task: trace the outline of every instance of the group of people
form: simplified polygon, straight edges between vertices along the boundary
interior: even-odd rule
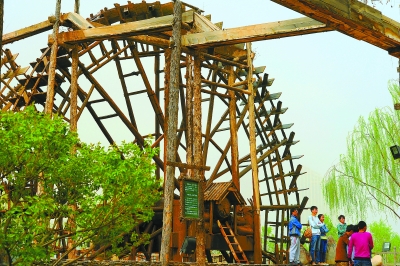
[[[346,266],[350,265],[359,266],[371,266],[371,251],[373,247],[373,242],[372,235],[366,231],[367,226],[365,222],[361,221],[356,225],[347,225],[345,222],[345,216],[341,214],[338,218],[339,222],[337,229],[339,237],[336,249],[335,263],[339,266]],[[329,265],[326,263],[327,243],[327,236],[326,234],[329,230],[324,222],[325,218],[323,214],[318,214],[318,208],[315,206],[310,206],[311,214],[308,219],[308,222],[312,233],[309,251],[312,261],[312,265]],[[289,264],[301,266],[300,257],[300,241],[302,225],[298,218],[298,209],[294,207],[291,211],[291,215],[288,226],[290,239],[291,241],[289,252]]]
[[[339,224],[338,229],[339,239],[337,243],[336,250],[335,261],[337,266],[346,266],[350,265],[359,266],[372,266],[371,259],[371,251],[374,246],[372,235],[368,232],[366,232],[367,228],[367,224],[363,221],[359,221],[358,225],[346,225],[345,221],[345,217],[342,215],[338,217],[343,231],[339,231]]]

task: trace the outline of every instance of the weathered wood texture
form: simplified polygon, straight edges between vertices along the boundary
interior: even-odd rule
[[[253,59],[251,49],[251,43],[246,43],[248,70],[247,78],[249,94],[248,102],[249,108],[249,127],[250,139],[249,137],[250,154],[252,170],[253,197],[253,206],[254,240],[254,262],[259,265],[262,261],[261,249],[260,214],[260,194],[259,187],[258,168],[257,163],[256,140],[256,126],[255,119],[256,121],[254,106],[255,91],[254,91],[252,75],[253,77]]]
[[[203,166],[202,145],[202,127],[201,92],[201,88],[202,84],[201,79],[201,63],[204,59],[201,55],[200,51],[196,51],[194,59],[193,78],[193,150],[193,157],[195,165]],[[198,199],[199,203],[199,215],[201,218],[197,223],[196,234],[196,261],[200,266],[204,266],[206,263],[206,241],[204,223],[204,219],[202,219],[204,216],[204,197],[205,183],[204,170],[199,170],[195,169],[194,174],[195,179],[199,181],[200,188],[199,189],[199,195]]]
[[[168,125],[166,134],[167,138],[166,156],[167,162],[175,162],[176,158],[176,153],[175,153],[177,145],[176,136],[178,121],[177,122],[178,114],[179,88],[181,46],[180,42],[181,38],[182,10],[182,5],[180,0],[175,0],[174,7],[173,24],[173,39],[175,43],[172,47],[169,86],[168,118],[167,123]],[[160,254],[162,265],[167,266],[170,260],[170,254],[173,212],[174,183],[175,175],[175,167],[167,165],[164,183],[164,203],[163,220],[162,241]]]
[[[73,43],[85,41],[101,40],[108,39],[119,39],[125,37],[144,34],[148,34],[158,32],[167,31],[172,29],[173,17],[172,15],[155,18],[150,18],[152,19],[138,21],[108,26],[89,29],[83,30],[77,30],[69,32],[64,32],[60,33],[58,38],[59,44],[68,43]],[[193,21],[193,11],[183,12],[182,18],[182,22],[188,23]],[[49,43],[52,43],[52,36],[49,36]]]
[[[300,1],[296,0],[272,0],[272,1],[289,8],[328,25],[332,28],[356,39],[365,41],[387,51],[394,56],[400,58],[400,23],[385,16],[379,11],[357,0],[304,0]]]
[[[58,46],[57,39],[59,29],[59,25],[61,8],[61,0],[57,0],[56,2],[55,15],[55,22],[53,26],[53,32],[52,36],[53,36],[55,41],[52,46],[51,49],[49,68],[48,85],[47,90],[45,110],[45,113],[50,114],[52,115],[53,113],[54,97],[55,93],[54,91],[56,70]]]
[[[182,36],[182,45],[189,47],[203,47],[229,45],[246,42],[250,42],[288,37],[320,32],[332,31],[332,28],[313,19],[303,17],[305,18],[301,18],[267,23],[247,26],[216,31],[188,34]]]
[[[3,36],[3,26],[4,22],[3,24],[4,18],[4,0],[1,0],[0,3],[0,36]],[[0,42],[0,58],[1,58],[3,54],[2,51],[3,43],[1,39]],[[1,69],[0,71],[0,77],[1,75]]]
[[[44,21],[24,28],[2,35],[2,38],[3,44],[11,43],[20,40],[49,30],[52,29],[53,25],[48,19]]]

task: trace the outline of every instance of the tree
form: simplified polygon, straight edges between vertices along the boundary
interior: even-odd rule
[[[327,234],[327,236],[332,236],[335,240],[337,243],[338,237],[337,230],[336,226],[332,221],[329,215],[324,214],[325,219],[324,222],[327,227],[329,231]]]
[[[0,193],[1,218],[0,223],[0,251],[5,254],[10,265],[30,265],[34,262],[41,263],[48,262],[55,253],[62,253],[64,257],[79,245],[92,243],[92,247],[106,247],[114,253],[120,254],[127,250],[138,241],[146,241],[135,236],[133,230],[138,223],[150,220],[153,215],[152,206],[160,197],[160,181],[155,177],[152,157],[158,152],[147,145],[141,149],[137,145],[130,143],[123,143],[119,146],[113,145],[106,149],[98,145],[81,143],[76,133],[69,131],[69,126],[59,117],[52,118],[48,115],[36,112],[33,107],[29,107],[24,111],[16,113],[3,111],[0,115]],[[69,249],[60,249],[68,238],[73,239],[74,246]],[[73,225],[64,222],[69,217],[73,217]],[[43,190],[38,194],[37,184],[43,185]]]
[[[400,113],[388,107],[377,109],[370,113],[369,118],[360,117],[357,124],[354,129],[349,135],[347,139],[347,154],[341,155],[339,163],[330,168],[323,180],[323,195],[329,207],[335,210],[343,210],[348,214],[345,216],[355,216],[363,219],[368,211],[375,210],[400,218],[399,208],[400,196],[400,177],[399,179],[400,166],[399,162],[393,159],[389,147],[400,143]],[[400,93],[399,86],[394,83],[389,83],[389,90],[392,95],[394,103],[400,102]]]
[[[381,220],[380,221],[371,223],[368,227],[369,230],[373,236],[374,246],[373,252],[375,253],[380,252],[382,251],[383,243],[387,242],[391,243],[391,247],[392,251],[396,246],[397,252],[400,247],[400,235],[396,233],[388,226],[386,222],[385,222]],[[393,263],[394,261],[394,254],[387,254],[385,258],[386,262],[389,263]]]

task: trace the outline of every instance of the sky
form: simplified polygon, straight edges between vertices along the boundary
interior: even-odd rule
[[[284,123],[295,123],[292,128],[300,142],[291,148],[292,154],[304,155],[300,162],[307,173],[298,180],[310,189],[306,192],[310,199],[308,205],[319,205],[320,212],[329,213],[334,220],[339,214],[330,212],[323,203],[321,191],[321,180],[329,168],[338,162],[340,155],[346,153],[346,138],[356,124],[360,116],[366,117],[374,109],[393,105],[387,88],[390,81],[398,82],[399,74],[396,70],[399,64],[398,59],[389,55],[386,51],[338,32],[327,32],[253,43],[253,49],[256,53],[255,66],[265,66],[270,78],[275,78],[274,84],[270,88],[270,92],[282,92],[283,107],[289,108],[282,118]],[[225,0],[186,0],[186,2],[205,10],[204,14],[211,14],[214,23],[223,21],[223,29],[302,17],[302,15],[268,0],[229,1]],[[21,0],[5,1],[4,34],[45,20],[55,12],[55,1],[45,0],[32,1]],[[48,33],[9,45],[12,51],[20,53],[17,63],[24,65],[34,60],[30,53],[46,46]],[[83,17],[88,17],[91,13],[95,14],[105,7],[113,9],[115,0],[98,0],[94,1],[80,1],[80,12]],[[399,0],[387,3],[376,2],[376,8],[385,15],[400,22],[400,11]],[[62,13],[73,11],[74,0],[62,0]],[[96,141],[96,136],[86,136],[91,142]],[[121,5],[127,2],[122,0]]]

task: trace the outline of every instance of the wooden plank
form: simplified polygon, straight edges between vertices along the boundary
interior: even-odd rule
[[[14,31],[3,35],[2,40],[3,44],[11,43],[32,36],[52,29],[55,18],[54,16],[49,16],[48,20],[40,22],[36,24]],[[93,26],[88,21],[78,14],[70,12],[72,13],[61,14],[60,19],[61,25],[67,25],[68,22],[73,24],[78,28],[82,29],[93,28]]]
[[[85,29],[94,28],[94,26],[92,24],[79,14],[72,12],[68,12],[70,13],[64,14],[61,17],[61,22],[63,25],[68,22],[72,23],[76,28],[81,29]]]
[[[205,16],[199,15],[201,14],[194,13],[194,26],[195,30],[198,30],[195,32],[204,32],[217,31],[222,29],[222,23],[218,26],[214,24]],[[222,47],[217,47],[214,51],[214,53],[224,57],[233,58],[244,57],[246,56],[246,52],[243,48],[244,44],[239,45],[233,45],[226,47],[220,48]]]
[[[16,54],[12,54],[11,58],[10,59],[6,56],[4,56],[1,60],[0,66],[1,64],[1,66],[6,63],[14,61],[18,56],[19,55],[17,52]]]
[[[138,35],[148,34],[152,32],[157,32],[171,30],[172,26],[173,17],[174,16],[170,15],[157,18],[153,18],[145,20],[138,21],[121,24],[100,27],[96,28],[81,30],[77,30],[69,32],[63,32],[59,34],[58,39],[59,44],[61,45],[65,43],[73,44],[74,43],[85,42],[97,40],[112,39],[117,39],[122,37]],[[193,11],[189,11],[182,14],[182,22],[187,23],[191,23],[193,20]],[[49,36],[49,43],[53,42],[52,37],[53,36]]]
[[[215,31],[220,29],[205,17],[197,13],[194,13],[194,19],[193,24],[196,32]]]
[[[211,46],[218,46],[242,43],[245,42],[249,42],[293,36],[302,35],[311,33],[331,31],[332,29],[324,24],[313,19],[304,17],[301,18],[275,22],[247,26],[210,32],[198,33],[189,34],[182,36],[182,45],[184,46],[196,48],[203,48]]]
[[[25,74],[30,67],[31,66],[26,66],[28,67],[20,67],[15,71],[14,71],[11,69],[10,69],[5,73],[1,74],[1,79],[7,79],[13,77],[14,77]]]
[[[304,0],[300,1],[296,0],[272,0],[272,1],[289,8],[328,25],[336,30],[354,38],[358,40],[362,40],[385,50],[390,54],[400,59],[400,23],[385,16],[379,11],[359,1],[347,0]]]

